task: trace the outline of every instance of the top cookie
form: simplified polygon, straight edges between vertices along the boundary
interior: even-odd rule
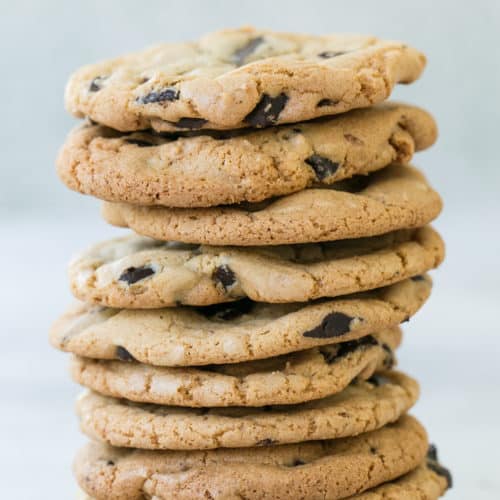
[[[386,41],[369,36],[339,34],[318,36],[269,32],[248,27],[209,34],[195,42],[162,44],[143,51],[81,68],[71,77],[66,90],[66,105],[69,111],[78,117],[89,116],[92,120],[122,131],[130,131],[151,128],[161,131],[208,129],[229,129],[245,127],[263,127],[284,123],[290,123],[343,112],[351,109],[370,106],[387,98],[396,83],[410,83],[419,77],[425,65],[424,55],[400,42]]]

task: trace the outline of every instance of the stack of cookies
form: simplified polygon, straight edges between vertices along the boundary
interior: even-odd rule
[[[409,320],[428,299],[432,287],[427,272],[441,263],[445,252],[440,236],[428,224],[441,212],[441,199],[418,170],[409,164],[414,152],[432,146],[437,134],[434,120],[426,111],[410,105],[384,102],[396,84],[417,80],[425,65],[424,55],[406,45],[363,36],[310,36],[275,33],[247,28],[206,35],[197,42],[165,45],[80,69],[70,80],[65,100],[71,113],[88,120],[70,134],[58,157],[58,174],[69,188],[105,200],[102,214],[109,223],[133,230],[126,236],[94,245],[73,260],[69,272],[72,292],[80,301],[55,323],[50,336],[53,346],[73,354],[70,373],[86,389],[76,404],[82,430],[92,440],[77,456],[73,470],[86,499],[436,499],[451,486],[451,474],[440,464],[421,424],[407,413],[419,397],[417,381],[393,367],[402,334],[399,324]]]

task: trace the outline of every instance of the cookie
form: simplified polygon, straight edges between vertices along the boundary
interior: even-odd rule
[[[431,444],[426,460],[416,469],[393,481],[386,483],[360,494],[348,498],[352,500],[413,500],[417,499],[422,500],[435,500],[442,496],[448,489],[452,487],[452,477],[448,469],[442,466],[434,456],[435,447]]]
[[[333,297],[382,287],[425,272],[439,265],[444,257],[444,242],[430,226],[415,230],[403,230],[369,238],[290,246],[237,248],[227,247],[196,246],[172,242],[168,243],[134,235],[112,240],[95,245],[74,259],[69,266],[71,288],[75,296],[85,302],[120,308],[157,308],[182,304],[200,306],[224,302],[247,297],[255,301],[273,303],[302,302],[325,297]]]
[[[167,137],[145,132],[124,135],[111,129],[95,125],[81,126],[71,133],[60,153],[57,162],[59,176],[68,187],[76,191],[110,201],[144,205],[163,205],[171,207],[204,207],[242,202],[258,202],[272,197],[285,195],[315,185],[328,185],[343,179],[377,170],[393,162],[409,163],[415,150],[425,149],[434,143],[437,133],[435,122],[429,114],[415,107],[396,104],[386,104],[378,107],[354,111],[348,114],[299,125],[278,127],[248,133],[199,135],[188,137]]]
[[[88,116],[94,121],[121,131],[127,131],[153,128],[162,131],[178,131],[208,129],[231,129],[243,127],[266,127],[283,123],[292,123],[372,105],[387,99],[396,83],[411,83],[419,77],[425,66],[425,55],[400,42],[386,41],[370,36],[337,34],[320,36],[278,33],[250,28],[241,28],[208,34],[195,42],[162,44],[142,51],[81,68],[71,77],[66,89],[65,101],[68,111],[78,117]]]
[[[259,204],[225,206],[209,208],[183,208],[147,207],[122,203],[104,203],[103,214],[105,220],[114,225],[133,229],[137,233],[160,240],[213,245],[235,245],[240,246],[306,243],[372,236],[400,229],[419,227],[429,223],[440,213],[442,205],[440,197],[429,185],[422,174],[414,168],[394,165],[368,175],[343,181],[342,190],[332,188],[316,189],[312,188]]]
[[[178,368],[158,367],[132,362],[95,360],[88,358],[72,357],[71,372],[74,380],[100,394],[145,403],[194,407],[261,406],[276,404],[295,404],[336,394],[344,389],[355,379],[363,380],[371,377],[376,370],[393,367],[394,361],[394,351],[400,343],[401,331],[396,327],[358,339],[338,344],[324,346],[277,357],[237,364],[213,365],[201,368]]]
[[[277,446],[237,449],[221,449],[206,451],[151,451],[115,448],[98,443],[89,443],[78,453],[73,468],[80,487],[93,497],[102,500],[153,498],[160,500],[176,499],[180,500],[245,498],[251,500],[319,500],[344,498],[398,477],[417,467],[425,458],[427,447],[427,433],[414,418],[405,415],[398,422],[355,437]]]
[[[246,300],[201,308],[180,307],[151,310],[122,310],[79,304],[71,308],[51,327],[50,339],[54,347],[85,357],[100,359],[136,360],[142,363],[161,366],[188,366],[235,363],[271,357],[323,345],[349,341],[396,325],[410,318],[423,304],[430,294],[431,282],[427,276],[418,276],[385,288],[332,300],[313,303],[279,304],[256,303]]]
[[[444,494],[448,488],[446,478],[432,470],[426,463],[422,463],[419,467],[397,479],[388,482],[370,489],[362,493],[351,496],[346,500],[436,500]],[[108,449],[103,449],[102,454],[98,455],[98,444],[93,444],[87,448],[94,448],[86,450],[88,454],[94,453],[94,456],[98,457],[92,465],[101,460]],[[304,497],[302,492],[297,493],[293,492],[287,499],[292,500],[298,498],[316,498],[311,493]],[[81,491],[77,497],[78,500],[97,500]],[[89,489],[93,488],[91,476],[84,482]],[[253,499],[262,498],[260,491],[246,498]],[[282,498],[268,495],[266,498]],[[169,498],[161,496],[154,497],[158,499]],[[114,496],[110,497],[106,496],[105,498],[114,498]],[[193,496],[192,499],[200,497]],[[215,496],[214,499],[220,498]],[[330,496],[326,498],[334,498]]]
[[[269,406],[256,408],[242,407],[212,408],[188,408],[140,403],[103,396],[91,391],[84,392],[77,401],[77,410],[82,431],[91,438],[105,442],[114,446],[148,449],[199,450],[206,449],[263,446],[352,436],[378,428],[399,418],[411,408],[417,400],[419,391],[416,381],[401,373],[393,371],[384,371],[365,381],[356,381],[337,394],[321,399],[295,405]]]

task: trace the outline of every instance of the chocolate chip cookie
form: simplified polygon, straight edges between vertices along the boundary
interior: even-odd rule
[[[266,127],[283,123],[292,123],[372,105],[387,99],[396,83],[411,83],[421,75],[426,62],[423,54],[400,42],[386,41],[370,36],[334,34],[321,36],[280,33],[250,28],[242,28],[211,33],[194,42],[161,44],[143,51],[81,68],[71,78],[67,86],[65,98],[67,109],[78,117],[88,116],[96,122],[121,131],[131,131],[151,128],[161,131],[178,131],[206,129],[233,129],[243,127]]]
[[[343,179],[377,170],[393,162],[409,163],[414,151],[427,148],[435,141],[437,133],[435,122],[429,114],[415,107],[401,104],[385,104],[313,122],[270,128],[266,130],[184,136],[166,136],[143,131],[126,135],[105,127],[87,124],[78,128],[70,134],[57,160],[58,173],[67,186],[74,190],[110,201],[144,205],[163,205],[173,207],[203,207],[244,202],[259,202],[272,197],[286,195],[314,185],[329,185]]]

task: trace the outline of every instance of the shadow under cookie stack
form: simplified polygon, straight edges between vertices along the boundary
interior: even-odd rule
[[[440,464],[421,424],[407,413],[419,397],[418,382],[395,368],[395,353],[401,341],[400,324],[410,319],[429,297],[432,282],[426,273],[440,264],[445,252],[441,237],[428,224],[441,212],[441,199],[418,170],[408,164],[414,152],[430,147],[438,135],[433,118],[419,107],[385,102],[396,83],[410,83],[419,77],[425,65],[425,56],[404,44],[360,36],[310,36],[274,33],[247,28],[210,34],[193,43],[164,44],[136,54],[82,68],[71,77],[65,97],[69,112],[89,119],[70,134],[58,157],[58,174],[69,188],[104,200],[103,216],[109,223],[133,230],[126,236],[94,245],[70,262],[70,288],[80,301],[53,324],[51,344],[72,354],[72,378],[87,388],[76,404],[82,429],[92,441],[78,453],[73,468],[84,499],[436,499],[451,486],[451,474]]]

